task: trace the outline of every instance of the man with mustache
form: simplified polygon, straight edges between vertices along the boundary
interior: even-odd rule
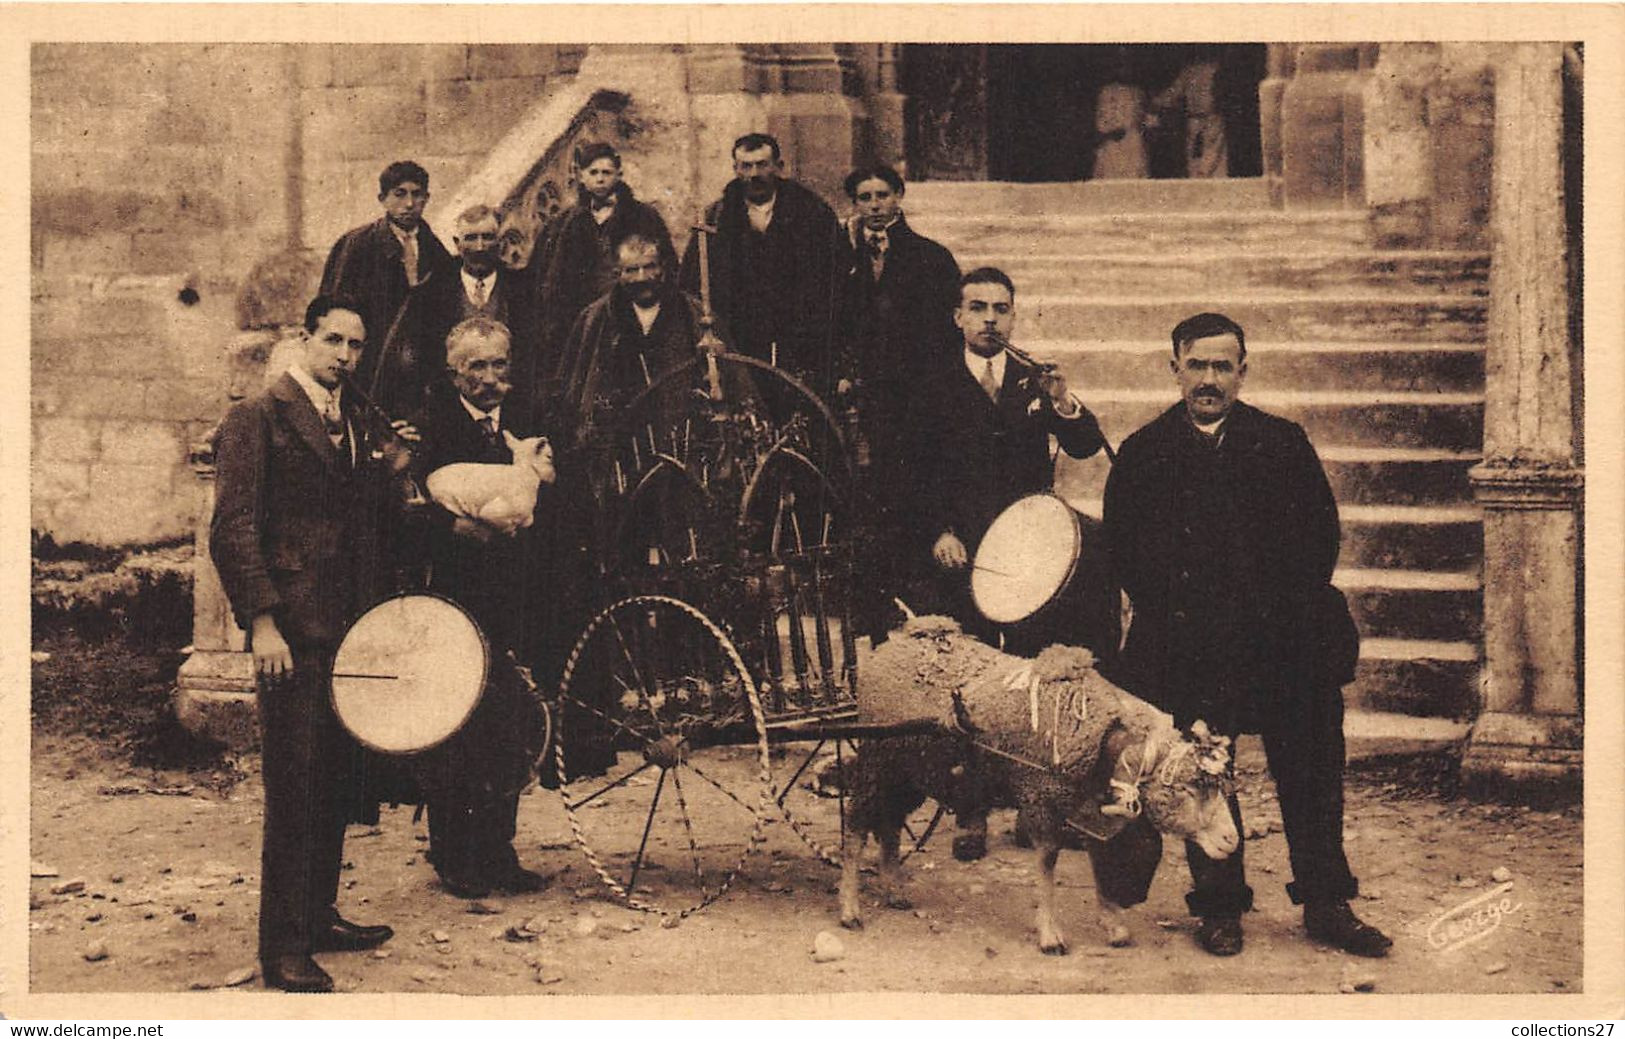
[[[407,160],[392,163],[380,173],[378,200],[384,211],[379,219],[343,234],[331,249],[322,276],[319,293],[354,301],[370,335],[356,372],[357,380],[393,415],[405,415],[419,407],[425,386],[439,376],[443,344],[426,308],[425,289],[451,269],[451,257],[422,216],[429,199],[429,174],[419,163]]]
[[[1294,878],[1288,889],[1311,938],[1361,956],[1384,956],[1392,942],[1355,916],[1347,903],[1359,890],[1344,853],[1342,836],[1344,747],[1342,686],[1354,678],[1359,639],[1343,595],[1331,584],[1340,538],[1337,504],[1316,452],[1301,427],[1238,400],[1248,367],[1242,327],[1223,315],[1204,312],[1182,321],[1173,329],[1171,369],[1183,399],[1126,440],[1105,486],[1104,517],[1114,579],[1132,600],[1133,617],[1122,656],[1109,678],[1172,714],[1182,728],[1201,718],[1220,734],[1261,733],[1279,799]],[[1187,843],[1194,888],[1186,902],[1201,920],[1196,940],[1213,955],[1232,956],[1243,948],[1241,914],[1253,908],[1241,851],[1217,863]],[[1231,810],[1241,828],[1239,803],[1232,797]]]
[[[578,148],[575,155],[578,182],[576,202],[557,216],[543,234],[544,246],[532,267],[538,271],[546,325],[544,339],[550,351],[556,351],[580,311],[609,291],[617,282],[618,266],[614,245],[630,234],[637,233],[656,243],[663,268],[674,271],[678,262],[667,226],[656,210],[638,199],[622,178],[622,159],[610,143],[591,142]]]
[[[542,681],[558,672],[567,635],[586,621],[573,607],[581,586],[571,570],[581,552],[558,486],[545,482],[539,488],[531,526],[508,532],[429,503],[423,514],[430,588],[464,607],[483,631],[493,652],[489,682],[470,719],[444,743],[418,756],[415,767],[426,797],[430,837],[429,858],[446,890],[461,898],[480,898],[494,891],[510,894],[540,891],[548,880],[520,864],[513,845],[519,796],[539,751],[538,710],[507,660],[508,654]],[[439,467],[460,462],[511,464],[514,457],[504,434],[519,438],[558,433],[541,425],[525,402],[511,395],[510,331],[491,317],[476,314],[453,327],[446,341],[446,372],[450,392],[436,393],[413,423],[423,439],[412,460],[421,484]]]
[[[209,537],[210,555],[254,661],[262,739],[265,805],[259,921],[259,956],[265,985],[289,991],[332,991],[334,981],[312,958],[312,953],[368,949],[391,938],[389,926],[355,924],[340,917],[335,906],[346,822],[377,822],[376,803],[368,804],[365,755],[334,714],[328,689],[331,664],[350,619],[374,600],[388,580],[380,555],[393,475],[403,470],[409,459],[395,440],[374,444],[342,387],[342,377],[356,367],[366,341],[366,327],[356,305],[320,295],[307,306],[301,349],[289,368],[265,393],[232,407],[216,434],[217,490]],[[400,435],[414,440],[416,432],[397,422]]]
[[[735,178],[706,212],[705,222],[716,230],[708,249],[713,310],[731,325],[735,350],[774,363],[806,381],[826,399],[835,387],[833,339],[833,305],[841,233],[832,209],[809,188],[783,176],[779,142],[769,134],[751,133],[738,138],[732,150]],[[681,286],[691,294],[701,291],[698,244],[699,232],[691,234],[681,268]]]
[[[507,382],[527,402],[537,402],[541,392],[541,368],[546,364],[537,317],[535,284],[529,268],[517,271],[506,268],[500,260],[500,225],[498,213],[488,205],[473,205],[457,216],[453,241],[458,254],[447,276],[437,282],[430,319],[432,332],[438,348],[429,357],[438,372],[445,369],[444,343],[453,327],[473,317],[484,317],[504,325],[510,336]],[[445,385],[437,376],[434,385]]]

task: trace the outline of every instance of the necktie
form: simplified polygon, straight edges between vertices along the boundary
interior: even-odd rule
[[[488,302],[489,296],[488,278],[477,278],[475,282],[475,303],[477,307],[483,309]]]
[[[488,445],[493,446],[499,442],[499,434],[495,420],[489,413],[481,419],[481,425],[484,437]]]
[[[867,244],[872,270],[876,280],[880,277],[883,271],[888,241],[885,231],[869,232],[867,236]]]
[[[408,284],[415,287],[418,283],[418,253],[417,238],[415,233],[409,233],[402,238],[403,254],[403,268]]]
[[[984,370],[980,380],[980,384],[992,403],[998,404],[1000,388],[994,372],[992,359],[988,358],[985,363]]]
[[[324,405],[322,415],[325,431],[344,465],[351,464],[347,423],[344,418],[337,393],[330,393]]]

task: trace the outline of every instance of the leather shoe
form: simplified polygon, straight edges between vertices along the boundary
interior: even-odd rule
[[[281,955],[262,963],[262,975],[265,986],[289,992],[331,992],[334,988],[333,978],[307,955]]]
[[[1197,941],[1205,951],[1216,956],[1234,956],[1242,951],[1244,940],[1241,919],[1237,916],[1211,916],[1202,918],[1196,933]]]
[[[313,952],[340,951],[358,951],[377,947],[393,937],[393,929],[386,925],[360,925],[335,916],[326,927],[318,929],[312,937],[311,944]]]
[[[491,892],[491,885],[481,879],[442,873],[440,877],[440,883],[443,889],[457,898],[468,899],[477,899],[487,897]]]
[[[1393,941],[1376,928],[1359,920],[1345,901],[1307,903],[1304,908],[1304,923],[1309,936],[1316,941],[1335,946],[1355,955],[1374,958],[1386,956]]]
[[[538,892],[547,888],[551,882],[551,877],[513,864],[508,868],[498,872],[489,878],[492,889],[508,894],[522,894]]]
[[[959,832],[952,840],[951,848],[953,859],[962,862],[969,862],[979,860],[987,855],[986,830]]]

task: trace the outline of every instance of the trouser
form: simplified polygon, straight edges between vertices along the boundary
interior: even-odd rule
[[[531,766],[538,752],[539,712],[505,660],[494,662],[486,689],[468,721],[444,743],[420,756],[416,768],[427,806],[430,841],[429,859],[442,876],[470,880],[500,874],[518,863],[513,849],[519,793],[530,778]]]
[[[1340,690],[1334,687],[1315,692],[1268,712],[1262,735],[1269,769],[1276,787],[1293,876],[1286,889],[1293,903],[1344,901],[1358,894],[1357,880],[1351,873],[1343,848],[1344,707]],[[1194,886],[1186,901],[1192,913],[1199,916],[1238,915],[1253,908],[1253,892],[1244,879],[1244,842],[1225,860],[1212,860],[1192,841],[1185,844]],[[1239,802],[1233,794],[1228,802],[1239,833],[1244,833]],[[1192,720],[1180,718],[1181,726]]]
[[[359,797],[358,746],[340,724],[331,707],[327,686],[332,650],[322,648],[293,647],[294,675],[277,683],[260,682],[257,699],[262,735],[265,800],[258,952],[263,961],[279,955],[304,955],[310,953],[312,934],[334,917],[346,823]]]

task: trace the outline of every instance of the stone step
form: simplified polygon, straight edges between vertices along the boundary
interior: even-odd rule
[[[1360,569],[1433,569],[1449,572],[1474,572],[1483,560],[1483,537],[1482,514],[1476,506],[1468,504],[1448,506],[1340,505],[1342,536],[1340,560],[1345,567]]]
[[[1479,392],[1484,387],[1484,348],[1477,344],[1421,343],[1332,343],[1265,341],[1248,340],[1247,390],[1349,390],[1354,391]],[[1169,366],[1172,356],[1171,341],[1165,336],[1153,340],[1123,341],[1100,339],[1029,339],[1017,336],[1017,346],[1038,358],[1055,364],[1089,402],[1097,396],[1108,399],[1117,388],[1161,388],[1171,395],[1175,392]]]
[[[1263,178],[1226,179],[1102,179],[1074,182],[1024,183],[961,181],[918,182],[907,185],[905,203],[923,211],[956,213],[997,211],[1018,214],[1157,212],[1202,212],[1268,208],[1271,204],[1269,185]]]
[[[1473,505],[1433,506],[1407,506],[1340,504],[1341,536],[1340,563],[1351,570],[1434,570],[1452,573],[1476,573],[1483,559],[1482,513]],[[1085,461],[1068,460],[1065,464],[1084,470],[1100,470],[1099,477],[1089,473],[1059,476],[1057,482],[1067,487],[1090,482],[1103,487],[1106,462],[1099,456]],[[1102,513],[1102,500],[1097,496],[1065,494],[1070,504],[1082,514],[1098,520]]]
[[[1010,256],[1033,251],[1038,242],[1043,253],[1106,253],[1137,252],[1173,257],[1188,251],[1233,251],[1238,254],[1299,249],[1306,252],[1361,251],[1371,246],[1366,217],[1361,211],[1288,212],[1273,210],[1221,209],[1199,212],[1162,211],[1101,214],[1070,210],[1057,213],[1002,215],[998,204],[947,209],[917,203],[911,189],[906,209],[911,227],[955,252]]]
[[[1337,501],[1341,504],[1414,505],[1458,504],[1470,501],[1471,494],[1466,471],[1480,460],[1479,454],[1424,448],[1352,447],[1322,447],[1319,452]],[[1097,498],[1103,495],[1108,466],[1063,465],[1057,468],[1057,491],[1067,497]]]
[[[1475,642],[1483,636],[1483,599],[1481,579],[1476,572],[1439,572],[1435,571],[1340,568],[1334,576],[1334,583],[1345,592],[1362,638],[1396,638],[1464,642]]]
[[[1092,250],[1066,252],[1047,239],[1035,238],[1020,248],[996,251],[981,247],[954,254],[963,271],[988,265],[1002,269],[1015,281],[1019,300],[1063,293],[1192,293],[1252,290],[1456,296],[1488,296],[1488,252],[1405,251],[1385,252],[1307,252],[1299,249],[1244,252],[1233,247],[1206,251],[1183,251],[1167,256],[1138,251],[1107,253]]]
[[[1470,718],[1479,708],[1481,696],[1479,687],[1482,670],[1479,645],[1472,642],[1433,641],[1404,638],[1364,638],[1355,681],[1345,689],[1346,702],[1350,707],[1409,715],[1436,716],[1460,719]]]
[[[1445,394],[1396,392],[1282,391],[1249,392],[1245,398],[1261,409],[1302,424],[1314,444],[1324,447],[1332,445],[1445,449],[1466,452],[1481,449],[1483,395],[1470,393]],[[1168,408],[1177,398],[1167,390],[1119,390],[1104,398],[1085,391],[1083,398],[1099,420],[1106,436],[1115,445]]]
[[[1360,342],[1380,341],[1474,343],[1484,341],[1487,299],[1465,296],[1371,294],[1345,295],[1248,292],[1141,296],[1113,295],[1056,295],[1021,300],[1016,335],[1039,339],[1069,339],[1087,336],[1123,340],[1152,340],[1167,337],[1177,323],[1194,314],[1210,310],[1225,313],[1243,327],[1250,338],[1261,340]]]
[[[1421,717],[1398,713],[1352,708],[1346,711],[1344,725],[1346,756],[1349,761],[1448,752],[1460,748],[1468,738],[1471,726],[1469,722],[1437,717]]]

